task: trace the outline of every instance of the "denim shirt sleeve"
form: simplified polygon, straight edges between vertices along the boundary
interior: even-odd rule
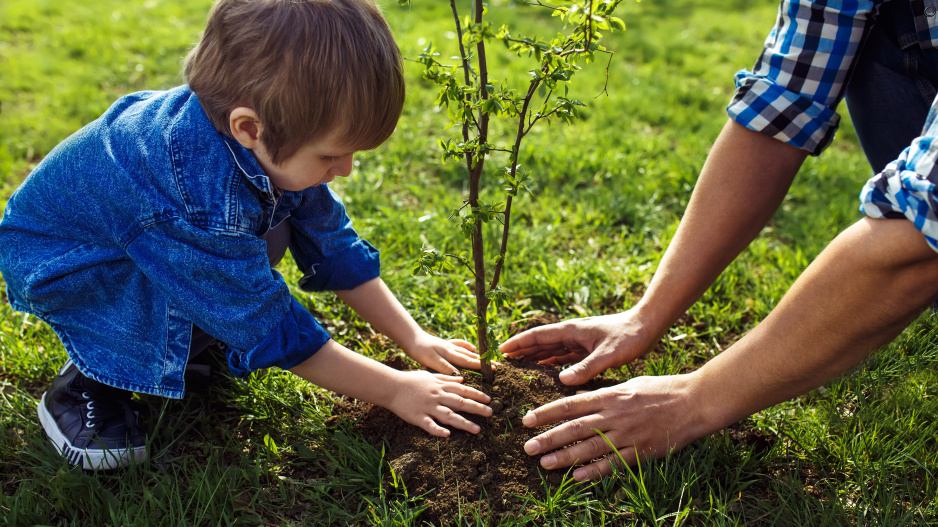
[[[253,371],[273,366],[288,369],[306,360],[320,349],[330,338],[329,333],[292,297],[283,278],[270,267],[266,252],[266,244],[258,238],[245,235],[216,235],[193,226],[177,216],[157,219],[140,231],[126,247],[127,253],[148,278],[162,290],[197,326],[229,345],[229,367],[235,375],[243,376]]]
[[[885,169],[867,182],[860,194],[860,210],[872,218],[904,218],[912,222],[925,236],[927,243],[938,253],[938,192],[935,187],[938,182],[938,98],[931,106],[922,135],[914,140],[912,144],[901,153],[898,159],[887,165]]]
[[[303,291],[346,290],[351,289],[380,275],[380,260],[378,251],[367,241],[360,239],[338,196],[326,185],[320,185],[304,191],[301,204],[292,212],[290,220],[293,233],[290,250],[303,276],[298,283]]]
[[[782,141],[817,155],[829,145],[839,124],[839,115],[834,110],[842,98],[856,57],[873,21],[881,1],[847,0],[840,2],[824,2],[808,0],[782,0],[777,23],[767,38],[762,52],[752,70],[741,70],[735,75],[737,91],[726,109],[730,118],[752,130],[770,135]]]

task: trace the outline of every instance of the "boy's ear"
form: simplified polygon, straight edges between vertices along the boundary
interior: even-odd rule
[[[263,126],[254,110],[246,107],[236,107],[229,115],[229,127],[232,137],[244,147],[248,149],[255,149],[259,144],[259,138],[263,131]]]

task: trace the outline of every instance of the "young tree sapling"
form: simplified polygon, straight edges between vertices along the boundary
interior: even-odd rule
[[[489,308],[508,302],[510,293],[499,285],[507,258],[512,205],[520,190],[529,191],[530,175],[522,171],[519,162],[522,141],[537,123],[558,120],[569,124],[577,115],[577,108],[585,104],[569,96],[569,83],[581,62],[590,63],[600,54],[606,54],[611,62],[612,53],[600,44],[601,31],[624,30],[625,24],[612,14],[622,0],[570,0],[549,4],[538,0],[513,2],[517,8],[546,9],[563,25],[563,31],[551,39],[516,35],[504,24],[496,31],[488,18],[489,5],[477,0],[471,6],[471,14],[461,18],[456,0],[449,0],[459,44],[458,64],[444,64],[438,60],[439,53],[431,42],[416,59],[425,66],[424,77],[440,86],[437,104],[446,110],[453,127],[459,127],[460,137],[438,140],[444,162],[450,159],[462,160],[468,173],[468,195],[452,215],[471,244],[471,260],[463,254],[444,254],[435,249],[425,248],[414,268],[414,273],[437,274],[454,269],[453,260],[469,269],[474,278],[475,317],[478,351],[482,358],[482,376],[489,384],[495,380],[490,361],[497,355],[497,340],[489,322]],[[534,65],[523,91],[512,88],[507,77],[494,82],[486,55],[486,46],[494,40],[500,41],[519,58],[532,60]],[[483,226],[494,220],[502,223],[497,251],[491,259],[487,258]],[[487,201],[482,198],[483,179],[496,176],[504,183],[504,202]],[[493,119],[503,119],[509,132],[504,139],[491,137]],[[507,162],[496,169],[487,168],[486,162],[496,152],[507,153]],[[411,0],[399,0],[405,6]]]

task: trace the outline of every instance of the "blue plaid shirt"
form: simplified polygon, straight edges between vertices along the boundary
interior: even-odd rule
[[[876,19],[880,6],[888,0],[845,0],[838,2],[795,0],[782,0],[776,25],[767,38],[763,51],[752,70],[742,70],[736,74],[737,91],[726,110],[732,119],[752,130],[768,134],[782,141],[817,155],[830,144],[839,122],[835,109],[842,98],[855,59]],[[910,0],[920,47],[938,49],[938,0]]]
[[[938,98],[931,106],[922,134],[879,174],[868,180],[860,195],[861,211],[873,218],[905,218],[912,222],[925,236],[928,243],[934,250],[938,251],[938,196],[935,189],[938,182],[938,168],[935,163],[938,158]]]

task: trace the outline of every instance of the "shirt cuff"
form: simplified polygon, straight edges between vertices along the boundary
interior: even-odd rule
[[[932,178],[915,170],[909,170],[904,158],[907,154],[908,148],[899,160],[889,164],[884,171],[870,179],[860,193],[860,211],[872,218],[905,218],[912,222],[918,230],[922,232],[931,248],[938,253],[938,196]]]
[[[235,376],[244,377],[255,371],[275,366],[287,370],[303,362],[316,353],[327,342],[331,339],[330,335],[321,325],[294,297],[289,309],[280,322],[258,345],[248,351],[239,350],[229,347],[228,352],[229,369]]]
[[[790,91],[768,78],[756,75],[747,70],[742,70],[735,75],[737,90],[727,109],[728,116],[738,123],[752,130],[769,135],[788,144],[807,151],[813,155],[818,155],[829,145],[839,124],[840,117],[834,110],[812,99]]]
[[[360,239],[340,252],[312,265],[298,282],[299,287],[306,292],[323,291],[350,290],[380,275],[380,259],[378,250],[367,241]]]

